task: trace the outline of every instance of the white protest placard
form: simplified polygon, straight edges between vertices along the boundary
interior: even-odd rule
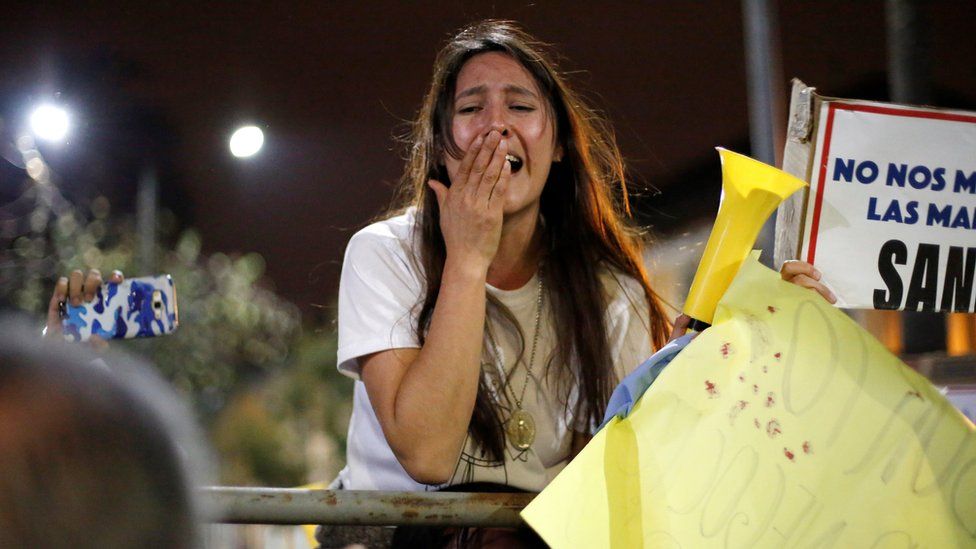
[[[852,308],[974,312],[974,272],[976,268],[976,113],[920,108],[864,101],[826,100],[819,105],[815,150],[812,156],[809,197],[806,208],[800,258],[816,266],[838,298],[838,306]]]

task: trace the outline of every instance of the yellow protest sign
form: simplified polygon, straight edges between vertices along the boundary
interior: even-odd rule
[[[521,514],[552,547],[943,547],[976,546],[976,430],[927,380],[905,366],[848,317],[810,291],[781,281],[779,275],[749,258],[718,305],[713,324],[678,355],[624,420],[614,419]]]

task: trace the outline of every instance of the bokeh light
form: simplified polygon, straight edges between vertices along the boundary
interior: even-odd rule
[[[67,135],[69,127],[69,118],[67,112],[62,108],[51,105],[42,105],[35,109],[30,116],[30,123],[31,131],[39,138],[49,141],[58,141],[63,139]]]
[[[250,157],[258,153],[262,148],[264,141],[264,136],[262,130],[255,126],[246,126],[238,129],[234,132],[230,139],[229,145],[231,152],[235,157],[242,158]]]

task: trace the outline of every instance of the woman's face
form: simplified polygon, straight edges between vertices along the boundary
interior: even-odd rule
[[[509,55],[497,51],[477,54],[465,63],[458,75],[454,98],[452,128],[454,141],[462,151],[466,152],[476,137],[486,135],[493,129],[499,130],[508,144],[508,153],[512,158],[512,174],[504,206],[504,212],[507,216],[538,209],[539,200],[553,161],[559,160],[562,153],[556,142],[547,98],[543,97],[533,77],[521,64]],[[451,179],[455,179],[461,160],[445,153],[444,161]]]

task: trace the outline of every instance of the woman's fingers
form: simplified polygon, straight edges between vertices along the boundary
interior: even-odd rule
[[[57,282],[48,306],[45,334],[48,337],[53,337],[60,336],[61,332],[61,322],[60,311],[61,305],[67,297],[68,281],[68,277],[61,277]]]
[[[455,177],[451,180],[450,193],[458,197],[465,190],[474,198],[481,196],[488,197],[491,193],[491,188],[496,183],[502,167],[507,146],[499,155],[498,150],[502,141],[500,132],[492,130],[487,134],[474,139],[462,159]],[[442,207],[445,196],[438,195],[438,202]],[[482,188],[488,182],[487,189]]]
[[[451,187],[455,189],[463,189],[467,183],[469,177],[475,160],[481,150],[485,137],[483,136],[478,136],[473,141],[463,157],[456,176],[457,181],[451,181]]]
[[[837,297],[821,282],[822,274],[812,265],[806,262],[798,260],[790,260],[783,263],[781,270],[781,277],[785,280],[794,284],[817,291],[825,299],[832,304],[837,302]]]
[[[82,302],[84,283],[84,275],[81,270],[74,270],[69,274],[68,289],[68,300],[72,306],[80,306]]]
[[[47,308],[45,335],[49,337],[60,337],[62,332],[61,321],[61,311],[62,305],[66,300],[74,307],[80,306],[84,303],[93,300],[103,282],[102,275],[98,269],[92,269],[85,275],[81,270],[73,270],[68,277],[60,277],[56,284]],[[124,275],[120,270],[114,270],[108,278],[108,282],[118,284],[124,282]],[[102,340],[102,345],[94,344],[97,349],[108,345]]]
[[[781,272],[781,277],[785,280],[789,281],[793,277],[802,274],[807,276],[815,280],[821,280],[821,274],[812,264],[798,260],[788,260],[782,265]]]
[[[102,283],[102,279],[100,271],[96,269],[91,269],[86,276],[83,288],[83,297],[85,302],[89,302],[93,300]]]
[[[505,160],[502,167],[501,173],[495,182],[491,187],[488,198],[489,203],[489,207],[494,207],[501,210],[504,206],[504,201],[505,197],[511,177],[511,163]]]
[[[490,200],[494,188],[498,182],[505,167],[508,163],[505,158],[508,148],[507,142],[502,141],[496,147],[491,157],[488,165],[477,188],[477,199],[486,201]]]
[[[461,164],[458,168],[458,172],[455,178],[457,181],[451,180],[451,188],[457,191],[463,189],[468,185],[468,181],[471,177],[471,173],[475,170],[475,163],[482,151],[485,140],[485,136],[479,135],[471,143],[461,160]]]
[[[669,338],[669,342],[683,336],[687,331],[691,319],[688,315],[680,314],[675,320],[673,324],[673,328]]]
[[[832,304],[837,302],[836,297],[825,285],[805,274],[799,274],[790,279],[789,282],[805,288],[811,289],[817,292]]]
[[[473,196],[477,196],[482,183],[496,154],[495,154],[501,138],[500,133],[493,129],[485,138],[484,142],[473,163],[465,185],[466,190]]]
[[[91,269],[87,274],[83,274],[81,270],[76,270],[72,271],[67,279],[67,289],[66,291],[67,299],[72,306],[79,306],[83,303],[93,300],[103,282],[102,275],[98,269]],[[121,283],[124,279],[121,271],[115,270],[110,277],[109,281],[115,283]]]
[[[501,210],[492,207],[492,188],[498,184],[505,169],[505,153],[508,144],[500,145],[502,141],[500,132],[493,130],[482,137],[474,140],[466,153],[450,187],[437,180],[428,180],[428,186],[436,196],[440,215],[440,225],[448,254],[477,261],[490,261],[497,251],[502,221]]]

